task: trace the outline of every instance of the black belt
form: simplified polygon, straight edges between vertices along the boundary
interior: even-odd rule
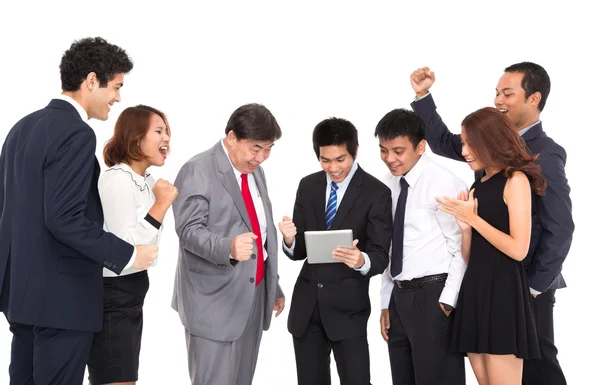
[[[412,280],[398,281],[394,281],[398,287],[398,288],[403,289],[409,289],[422,288],[428,285],[436,283],[442,283],[446,281],[448,274],[444,272],[443,274],[431,275],[413,279]]]

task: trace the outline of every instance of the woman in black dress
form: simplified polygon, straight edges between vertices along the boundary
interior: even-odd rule
[[[530,294],[522,262],[528,251],[531,233],[533,194],[543,194],[546,187],[539,165],[534,162],[537,156],[529,156],[523,140],[507,117],[497,109],[489,107],[476,111],[465,118],[462,125],[463,156],[474,171],[485,171],[485,176],[476,180],[469,193],[462,193],[457,199],[437,198],[441,209],[455,216],[463,232],[463,256],[467,259],[468,265],[462,284],[456,308],[451,347],[455,351],[466,353],[479,383],[487,385],[508,384],[521,385],[523,359],[535,359],[540,357]]]

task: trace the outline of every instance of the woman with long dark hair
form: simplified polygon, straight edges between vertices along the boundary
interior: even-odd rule
[[[523,140],[513,128],[509,119],[498,109],[489,107],[475,111],[462,121],[462,154],[474,171],[485,171],[485,175],[474,182],[469,193],[461,193],[457,199],[437,197],[441,209],[455,216],[463,233],[462,254],[469,262],[462,284],[456,308],[451,347],[455,351],[466,353],[479,383],[485,385],[509,384],[521,385],[523,359],[535,359],[540,357],[530,293],[525,272],[521,262],[528,253],[531,234],[533,194],[542,195],[547,187],[540,168],[534,161],[538,157],[529,155]]]

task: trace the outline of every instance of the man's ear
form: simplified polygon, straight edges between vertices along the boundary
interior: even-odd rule
[[[425,152],[426,148],[426,141],[427,140],[423,139],[418,143],[416,150],[416,151],[419,156],[424,154],[423,153]]]
[[[529,103],[534,106],[537,107],[541,101],[542,97],[541,93],[538,91],[529,96],[528,100],[528,104]]]
[[[95,86],[99,86],[99,82],[95,72],[90,72],[84,81],[85,85],[84,85],[89,91],[93,90]]]

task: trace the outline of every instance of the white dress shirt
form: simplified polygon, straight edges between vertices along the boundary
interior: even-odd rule
[[[133,245],[141,244],[148,245],[158,245],[162,227],[156,220],[154,225],[146,219],[148,212],[155,202],[155,198],[152,191],[155,181],[149,174],[142,176],[133,171],[129,165],[121,163],[106,170],[99,178],[99,190],[104,216],[104,229]],[[120,276],[136,273],[140,271],[134,268],[130,264],[121,272]],[[117,277],[114,272],[104,268],[103,273],[104,277]]]
[[[461,253],[462,233],[453,215],[442,212],[434,197],[441,196],[456,197],[460,191],[467,191],[465,183],[448,170],[439,165],[423,153],[417,164],[404,176],[409,186],[405,214],[402,273],[392,278],[390,271],[391,263],[382,275],[381,298],[382,309],[388,308],[395,279],[402,281],[438,274],[449,273],[444,288],[440,296],[439,301],[455,307],[466,266]],[[392,191],[392,213],[394,217],[400,190],[400,177],[387,174],[384,181]]]
[[[89,118],[87,113],[83,107],[75,100],[68,96],[63,94],[59,94],[59,95],[56,99],[62,100],[72,105],[76,110],[80,116],[85,123]],[[127,264],[124,269],[125,270],[130,268],[133,264],[137,255],[137,250],[134,244],[134,250],[132,256]],[[105,267],[104,272],[108,271]],[[117,274],[111,273],[115,276]]]
[[[338,187],[336,191],[336,214],[341,203],[348,186],[354,175],[358,167],[358,163],[354,161],[350,171],[346,178],[342,182],[336,183]],[[363,266],[359,268],[354,269],[358,271],[365,275],[369,272],[371,265],[370,259],[366,253],[362,252],[364,258],[364,262]],[[325,194],[325,201],[326,203],[323,209],[324,213],[327,209],[327,205],[331,191],[331,184],[332,180],[330,176],[326,173],[326,178],[327,182]],[[295,247],[295,238],[292,244],[288,249],[284,241],[283,246],[286,252],[292,255]]]
[[[251,173],[247,176],[249,188],[252,198],[254,204],[260,227],[264,260],[267,261],[268,254],[265,246],[267,238],[267,223],[266,214],[263,201],[257,186],[253,173]],[[224,144],[223,139],[221,143],[233,169],[237,181],[241,192],[241,185],[242,181],[241,177],[242,173],[235,168],[231,162],[227,149]]]

